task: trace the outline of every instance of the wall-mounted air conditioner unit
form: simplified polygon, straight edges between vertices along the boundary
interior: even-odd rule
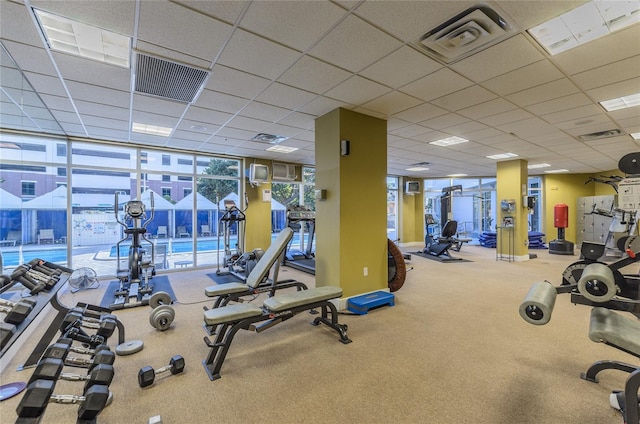
[[[294,181],[297,176],[295,171],[295,167],[294,165],[272,162],[272,179],[276,181]]]

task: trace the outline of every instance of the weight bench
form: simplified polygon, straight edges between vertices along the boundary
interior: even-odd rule
[[[330,300],[342,297],[342,288],[333,286],[325,286],[290,293],[280,294],[267,298],[263,303],[262,307],[249,303],[238,303],[204,311],[204,326],[210,336],[216,334],[213,343],[206,335],[204,339],[205,343],[210,349],[208,356],[202,363],[211,381],[221,378],[220,372],[224,361],[236,333],[241,329],[261,332],[302,312],[319,308],[321,312],[320,316],[316,317],[311,324],[316,326],[322,323],[335,330],[340,335],[340,341],[344,344],[352,342],[347,336],[347,325],[338,323],[337,307]]]
[[[281,231],[251,271],[245,282],[233,282],[206,287],[205,292],[206,296],[215,298],[214,303],[212,308],[218,308],[226,305],[234,301],[240,301],[242,297],[250,296],[254,296],[261,293],[269,293],[269,296],[273,296],[276,290],[295,287],[298,291],[303,290],[307,290],[307,286],[303,283],[292,279],[278,281],[277,279],[282,256],[288,243],[291,239],[293,235],[293,230],[287,228]],[[269,271],[274,268],[273,277],[269,279]]]
[[[589,338],[595,342],[601,342],[621,350],[640,359],[640,321],[628,318],[602,307],[594,307],[591,312]],[[640,386],[640,366],[609,360],[604,360],[593,363],[581,377],[585,380],[598,383],[597,374],[601,371],[607,369],[614,369],[630,373],[626,381],[624,391],[617,391],[613,392],[610,399],[612,406],[622,410],[626,423],[638,423],[640,412],[638,393]]]

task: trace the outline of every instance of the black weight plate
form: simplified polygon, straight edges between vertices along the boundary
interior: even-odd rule
[[[630,153],[624,156],[619,160],[618,167],[624,173],[629,175],[633,175],[640,174],[640,152],[633,152],[635,153]]]

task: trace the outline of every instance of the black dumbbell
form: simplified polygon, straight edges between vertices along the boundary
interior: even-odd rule
[[[6,315],[4,319],[5,322],[13,324],[18,324],[24,321],[29,314],[33,309],[35,307],[36,301],[29,299],[23,299],[18,302],[12,302],[4,299],[0,299],[0,312],[4,312]]]
[[[0,349],[3,349],[11,339],[16,332],[17,330],[16,325],[3,322],[0,322]]]
[[[69,350],[74,353],[90,355],[91,356],[95,356],[99,351],[104,350],[110,350],[110,347],[106,343],[98,344],[95,348],[91,348],[83,346],[79,346],[73,345],[73,340],[76,340],[72,338],[61,337],[55,342],[60,343],[64,343],[69,345]]]
[[[27,276],[28,268],[23,265],[21,265],[15,269],[11,275],[11,279],[20,283],[30,290],[30,294],[34,295],[46,289],[46,285],[40,282],[33,281]]]
[[[46,274],[40,272],[35,269],[28,264],[24,264],[20,266],[22,266],[29,269],[25,275],[34,282],[39,282],[45,285],[45,289],[49,290],[57,284],[59,280],[59,276],[50,276]]]
[[[140,369],[138,375],[138,382],[140,387],[146,387],[152,385],[155,379],[156,375],[162,374],[169,372],[173,375],[181,373],[184,371],[185,363],[184,358],[180,355],[175,355],[170,360],[170,364],[155,370],[150,366],[145,366]]]
[[[101,336],[107,339],[113,334],[117,326],[117,318],[111,314],[104,314],[98,319],[82,315],[82,314],[72,310],[64,318],[60,326],[60,330],[64,333],[69,330],[70,327],[82,327],[96,330],[96,335]]]
[[[47,266],[45,261],[41,259],[32,259],[29,263],[33,268],[42,273],[52,276],[59,276],[63,273],[60,269],[55,268],[51,268]]]
[[[68,354],[70,350],[70,345],[65,342],[56,342],[45,349],[42,358],[55,358],[63,360],[65,365],[92,369],[94,367],[100,364],[114,365],[115,359],[115,353],[110,350],[101,350],[95,354],[92,358],[85,358],[69,357]]]
[[[38,379],[51,380],[85,381],[84,392],[94,384],[109,386],[113,380],[114,374],[114,369],[113,365],[103,364],[99,364],[92,368],[88,374],[84,375],[73,373],[66,373],[62,372],[64,365],[64,361],[56,358],[43,358],[38,363],[28,383],[29,384]]]
[[[78,422],[81,420],[93,420],[97,417],[107,404],[110,395],[108,387],[104,385],[93,385],[85,391],[83,396],[67,395],[54,394],[55,380],[48,380],[41,379],[33,381],[29,384],[16,410],[17,413],[20,418],[41,418],[49,403],[74,404],[80,404],[78,411]]]

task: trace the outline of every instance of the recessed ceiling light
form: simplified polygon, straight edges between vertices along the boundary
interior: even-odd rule
[[[636,23],[640,21],[639,5],[637,1],[618,1],[594,0],[579,7],[528,30],[528,33],[552,55],[554,55],[594,40],[615,31]]]
[[[510,158],[519,156],[517,154],[511,153],[501,153],[503,154],[498,154],[486,156],[487,158],[496,160]]]
[[[199,131],[204,132],[208,130],[208,128],[204,126],[196,125],[191,125],[190,128],[191,129],[195,131]]]
[[[409,167],[411,168],[406,168],[407,171],[414,171],[412,172],[418,171],[422,171],[429,170],[429,168],[425,167]]]
[[[468,175],[469,174],[459,173],[457,174],[450,174],[446,176],[448,177],[464,177]]]
[[[278,145],[275,145],[264,150],[268,151],[282,153],[289,153],[298,150],[298,148],[294,147]]]
[[[528,169],[535,169],[547,167],[551,166],[550,164],[544,163],[540,163],[538,164],[532,164],[528,165]]]
[[[636,140],[640,139],[640,132],[635,132],[637,133],[630,133],[631,137]]]
[[[123,67],[129,68],[131,38],[92,26],[60,16],[34,9],[40,26],[49,46],[53,50]]]
[[[637,93],[617,98],[600,102],[601,105],[608,111],[613,111],[621,109],[628,108],[640,105],[640,93]]]
[[[469,140],[460,137],[454,136],[446,138],[430,142],[428,143],[430,144],[440,146],[449,146],[462,143],[468,142]]]
[[[546,173],[560,173],[569,172],[569,170],[567,169],[558,169],[554,170],[544,171]]]
[[[173,128],[168,127],[164,127],[153,125],[143,124],[134,122],[132,126],[132,131],[134,132],[152,135],[156,135],[166,137],[170,137]]]

